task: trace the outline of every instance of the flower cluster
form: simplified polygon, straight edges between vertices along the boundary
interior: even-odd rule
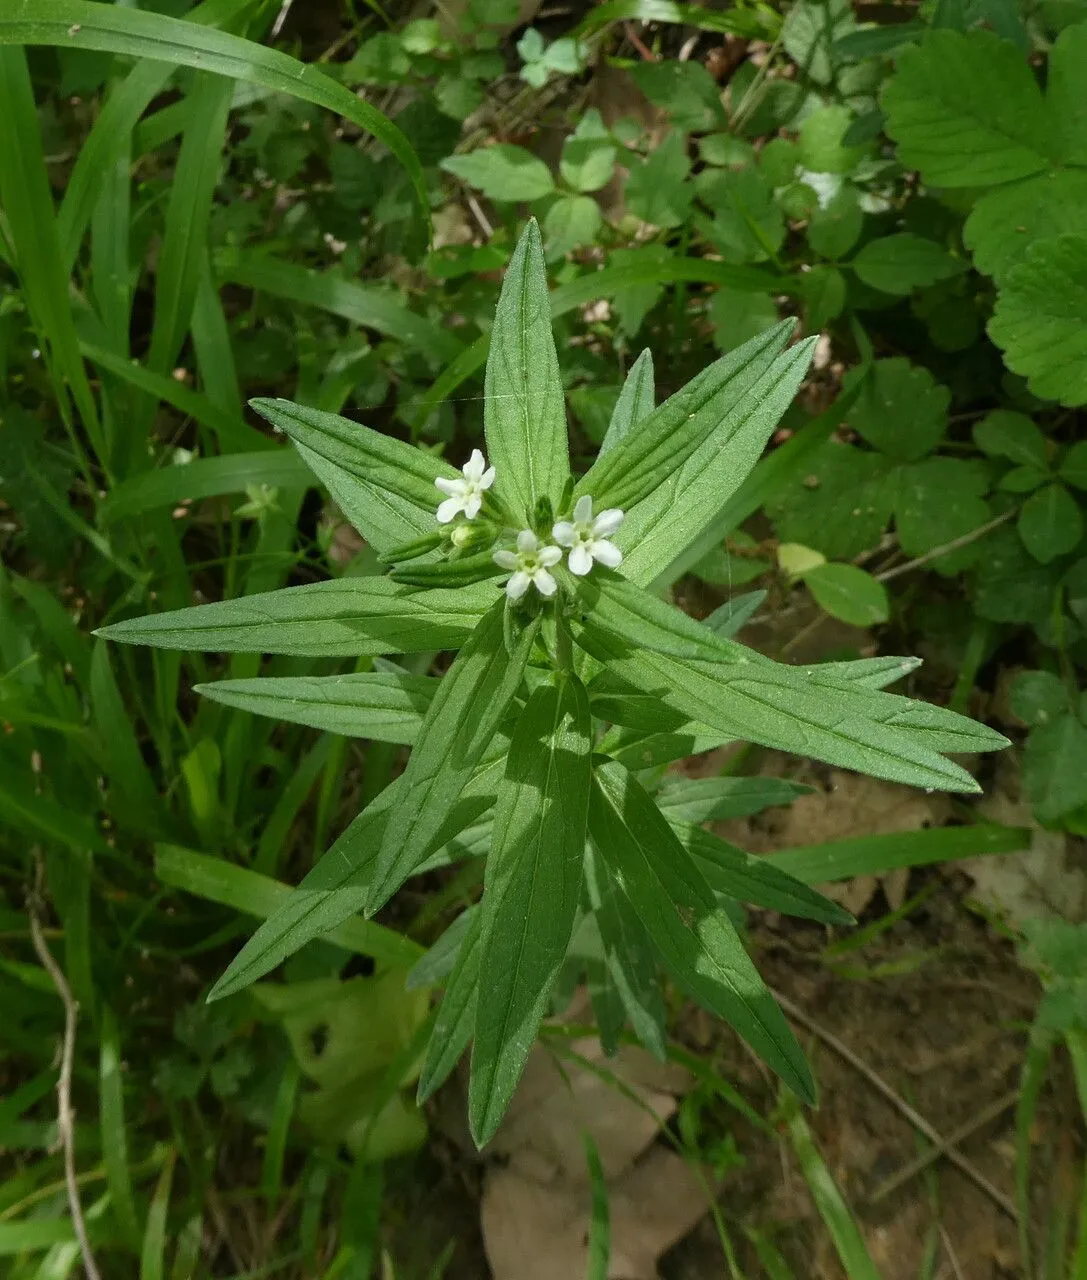
[[[523,529],[516,534],[516,550],[498,548],[493,551],[494,563],[511,574],[506,584],[506,594],[512,600],[519,600],[532,585],[545,599],[555,595],[558,583],[550,570],[561,562],[565,550],[569,571],[577,576],[588,575],[595,561],[614,569],[622,562],[622,552],[609,540],[622,524],[624,513],[616,508],[606,509],[594,517],[592,496],[584,495],[575,502],[571,519],[557,521],[550,532],[554,543],[542,542],[533,529]],[[462,512],[469,523],[481,512],[484,492],[493,485],[496,472],[495,466],[488,467],[481,451],[474,449],[462,470],[462,479],[437,478],[434,483],[447,497],[437,507],[438,524],[449,525]],[[449,536],[455,548],[464,546],[469,539],[467,523],[459,523],[452,529]]]

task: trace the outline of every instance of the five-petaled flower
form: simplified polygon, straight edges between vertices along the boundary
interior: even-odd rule
[[[479,514],[482,504],[484,491],[490,488],[495,478],[495,466],[487,468],[484,456],[480,450],[474,449],[462,469],[462,478],[454,479],[439,477],[435,480],[435,485],[448,496],[437,507],[437,519],[439,524],[448,524],[462,511],[469,520],[473,520]]]
[[[580,576],[588,574],[595,560],[610,568],[616,568],[622,561],[622,552],[607,538],[619,529],[625,514],[617,508],[607,509],[594,518],[592,512],[593,501],[590,495],[583,495],[575,504],[572,521],[560,521],[554,525],[553,536],[556,542],[569,549],[568,562],[571,573]]]
[[[541,544],[533,530],[526,529],[517,534],[516,551],[500,549],[493,552],[493,560],[503,569],[513,572],[505,587],[507,595],[511,600],[519,600],[532,584],[543,597],[552,597],[557,589],[556,580],[548,570],[562,559],[562,551],[557,546]]]

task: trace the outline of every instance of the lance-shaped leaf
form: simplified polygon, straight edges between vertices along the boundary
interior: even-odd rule
[[[472,1038],[477,1010],[482,948],[481,941],[481,913],[478,909],[472,912],[436,1017],[418,1084],[417,1100],[421,1105],[439,1088],[456,1066]]]
[[[607,762],[596,766],[589,807],[589,829],[594,846],[616,875],[621,888],[675,981],[708,1009],[727,1020],[794,1092],[807,1102],[815,1102],[815,1087],[811,1073],[792,1031],[744,949],[732,923],[700,871],[638,781],[617,763]]]
[[[643,926],[617,885],[613,874],[607,864],[589,843],[585,855],[585,873],[590,902],[593,908],[606,964],[630,1024],[640,1042],[661,1061],[666,1060],[665,1006],[653,963],[653,950]]]
[[[361,812],[308,873],[286,902],[257,929],[212,989],[208,999],[217,999],[241,990],[261,978],[314,938],[322,937],[365,906],[378,850],[391,812],[402,794],[403,781],[399,777]],[[437,850],[474,822],[492,805],[509,740],[498,738],[432,840],[431,850]]]
[[[797,796],[810,792],[813,788],[784,779],[765,777],[744,777],[722,776],[706,778],[683,778],[668,782],[654,794],[658,806],[671,823],[697,823],[738,818],[758,813],[769,807],[790,805]]]
[[[524,230],[507,269],[491,333],[485,380],[484,420],[488,460],[496,469],[495,491],[526,524],[531,523],[539,498],[547,496],[556,510],[569,475],[565,404],[551,325],[551,308],[538,223],[532,218]]]
[[[458,799],[508,710],[521,683],[540,624],[539,615],[525,625],[513,645],[507,650],[504,619],[506,600],[498,600],[479,623],[443,677],[419,732],[418,743],[402,776],[402,792],[386,826],[377,855],[367,912],[373,915],[426,858],[448,810]]]
[[[476,1144],[482,1147],[495,1132],[519,1080],[570,940],[581,887],[590,773],[591,723],[588,698],[582,683],[572,674],[561,673],[531,696],[513,734],[504,777],[499,789],[481,907],[482,951],[469,1100],[470,1121]]]
[[[839,905],[765,860],[747,853],[701,827],[681,822],[669,822],[672,828],[713,890],[743,903],[829,924],[852,925],[855,919]]]
[[[456,479],[460,473],[433,453],[427,452],[340,416],[279,399],[253,399],[249,404],[268,421],[301,447],[304,460],[316,455],[350,479],[340,483],[355,493],[351,508],[352,521],[365,539],[381,553],[436,529],[436,511],[441,495],[434,485],[437,478]]]
[[[651,350],[647,348],[641,353],[628,372],[600,448],[601,456],[620,444],[633,429],[650,416],[655,406],[655,391],[654,370]]]
[[[246,678],[195,685],[193,691],[234,708],[343,735],[409,745],[415,742],[418,730],[439,682],[432,677],[383,672],[367,672],[316,677]]]
[[[409,971],[406,980],[407,989],[414,990],[439,984],[452,973],[475,917],[479,911],[478,904],[472,904],[462,912]]]
[[[359,656],[456,648],[462,645],[495,597],[494,588],[487,585],[429,590],[396,584],[383,577],[359,577],[318,583],[135,618],[101,628],[97,634],[117,642],[193,651],[248,652],[303,656]]]

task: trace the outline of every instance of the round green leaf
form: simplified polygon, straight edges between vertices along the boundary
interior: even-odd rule
[[[1028,739],[1023,765],[1024,783],[1039,819],[1044,822],[1056,821],[1064,814],[1087,803],[1087,773],[1082,764],[1087,757],[1087,728],[1074,714],[1066,713],[1036,728]]]
[[[1007,458],[1019,465],[1045,470],[1047,466],[1047,453],[1045,436],[1032,420],[1023,414],[1008,410],[994,410],[975,426],[973,431],[974,441],[978,448],[990,456]]]
[[[812,250],[822,257],[834,260],[840,259],[853,247],[860,235],[863,223],[863,213],[859,204],[857,189],[849,184],[845,184],[838,193],[823,206],[818,207],[811,215],[807,231],[807,239]]]
[[[864,148],[844,146],[842,140],[854,117],[849,108],[842,105],[831,105],[815,110],[801,125],[798,139],[800,162],[806,169],[821,173],[849,173],[864,155]]]
[[[549,259],[561,256],[575,248],[593,242],[603,220],[599,206],[593,197],[586,195],[561,196],[549,209],[543,221],[543,232]]]
[[[807,307],[807,328],[812,331],[822,329],[828,321],[840,315],[844,308],[846,297],[846,283],[843,275],[838,269],[828,264],[817,264],[800,278]]]
[[[820,566],[807,572],[803,578],[816,601],[827,613],[852,625],[863,627],[886,621],[889,616],[889,601],[885,586],[853,564],[832,563]]]
[[[441,161],[441,168],[483,192],[488,198],[501,202],[531,201],[549,194],[554,188],[552,176],[546,164],[523,148],[512,144],[497,144],[471,152],[448,157]]]
[[[906,167],[919,169],[927,182],[944,187],[982,187],[1019,180],[1047,169],[1050,127],[1040,90],[1024,57],[1014,45],[987,31],[974,30],[966,34],[943,29],[930,32],[921,44],[900,53],[896,74],[888,81],[882,96],[887,132],[898,144],[899,160]]]
[[[1064,456],[1059,469],[1060,478],[1065,482],[1079,489],[1087,490],[1087,441],[1081,441],[1072,445]]]
[[[947,388],[937,383],[926,369],[911,366],[906,358],[897,357],[876,361],[867,374],[855,369],[845,380],[846,389],[862,380],[860,393],[848,416],[849,424],[872,445],[890,457],[900,461],[916,461],[930,452],[945,435],[950,394]]]
[[[1018,531],[1028,551],[1039,562],[1045,564],[1076,547],[1083,536],[1083,517],[1077,502],[1063,485],[1051,484],[1032,495],[1023,506],[1018,521]]]
[[[1068,234],[1034,243],[1022,262],[1009,270],[987,332],[1004,353],[1005,362],[1014,372],[1027,377],[1033,394],[1071,406],[1087,403],[1087,235]]]
[[[1056,675],[1046,671],[1024,671],[1019,674],[1010,691],[1010,704],[1012,712],[1032,727],[1049,722],[1068,709],[1069,697],[1063,682]]]
[[[900,233],[869,242],[861,248],[850,264],[861,280],[872,287],[891,294],[906,295],[916,288],[925,287],[960,274],[966,265],[937,243],[909,233]]]

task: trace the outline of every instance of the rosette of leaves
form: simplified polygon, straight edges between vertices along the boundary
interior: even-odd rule
[[[545,538],[583,496],[626,515],[613,540],[624,555],[619,572],[596,565],[582,578],[557,564],[553,598],[531,591],[514,601],[493,582],[501,569],[477,547],[450,548],[436,529],[436,479],[459,477],[443,459],[334,415],[276,400],[256,400],[253,407],[286,433],[362,535],[395,568],[387,575],[345,578],[129,620],[103,629],[111,640],[193,650],[356,657],[452,649],[457,655],[442,677],[408,676],[390,664],[354,675],[221,681],[200,691],[227,704],[319,727],[413,746],[405,771],[356,817],[280,910],[260,927],[216,986],[215,997],[242,989],[354,912],[376,913],[413,874],[467,855],[487,856],[482,897],[427,954],[416,982],[446,981],[419,1082],[422,1097],[435,1090],[471,1043],[470,1119],[480,1145],[492,1136],[512,1094],[576,932],[595,929],[608,980],[601,1024],[626,1019],[650,1048],[664,1050],[658,966],[705,1007],[728,1021],[800,1097],[813,1099],[813,1078],[793,1034],[744,948],[730,914],[738,899],[824,920],[844,920],[840,908],[699,827],[700,813],[660,805],[638,771],[722,742],[743,739],[920,787],[976,792],[974,779],[944,754],[998,748],[1003,737],[960,715],[882,691],[905,667],[886,659],[799,669],[778,664],[678,610],[646,589],[706,526],[755,463],[805,374],[814,340],[789,347],[791,323],[779,324],[718,361],[658,407],[648,353],[631,369],[597,460],[580,479],[572,475],[539,230],[531,222],[510,262],[491,335],[484,417],[487,455],[497,474],[482,515]]]

